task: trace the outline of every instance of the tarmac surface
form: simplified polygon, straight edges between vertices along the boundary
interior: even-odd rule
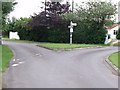
[[[8,42],[4,42],[4,44],[9,46],[13,51],[15,55],[15,56],[11,62],[10,61],[10,66],[8,70],[4,74],[3,81],[4,79],[4,87],[9,88],[118,88],[118,76],[114,75],[109,67],[105,62],[106,57],[114,52],[118,52],[118,48],[110,46],[110,47],[95,48],[83,49],[76,49],[68,51],[55,51],[36,46],[35,44],[26,43]]]

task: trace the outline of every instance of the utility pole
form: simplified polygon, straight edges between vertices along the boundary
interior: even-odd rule
[[[120,22],[120,0],[118,3],[118,22]]]
[[[46,0],[45,1],[45,18],[46,16]]]
[[[74,10],[74,0],[72,0],[72,13]]]
[[[2,43],[2,1],[0,1],[0,46]]]

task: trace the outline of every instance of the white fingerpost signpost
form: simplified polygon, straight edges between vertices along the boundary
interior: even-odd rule
[[[67,27],[70,28],[70,46],[72,43],[72,39],[73,27],[78,25],[76,24],[78,23],[73,23],[71,20],[70,24],[71,25]]]

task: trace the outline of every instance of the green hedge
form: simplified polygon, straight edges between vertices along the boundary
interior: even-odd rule
[[[70,34],[69,31],[68,27],[67,29],[63,28],[63,29],[58,28],[60,29],[55,28],[57,29],[52,28],[54,29],[48,29],[44,27],[45,28],[41,27],[37,27],[37,28],[30,30],[22,30],[18,32],[20,36],[20,39],[23,40],[29,40],[41,42],[46,42],[61,43],[69,43]],[[84,29],[79,28],[79,26],[77,27],[75,27],[75,29],[73,33],[73,43],[82,43],[93,44],[97,44],[104,43],[105,39],[105,35],[106,31],[105,29],[100,29],[98,30],[93,28],[91,29],[84,28]]]
[[[119,28],[116,38],[119,39],[120,39],[120,28]]]
[[[15,24],[13,26],[12,31],[17,31],[19,35],[21,40],[28,40],[41,42],[45,42],[62,43],[69,43],[70,34],[67,23],[66,25],[61,25],[50,28],[49,29],[43,26],[36,27],[32,28],[28,27],[28,24],[31,20],[32,19],[22,18],[20,20],[16,20]],[[73,43],[78,43],[95,44],[103,44],[105,40],[106,34],[106,30],[100,27],[103,27],[101,26],[95,22],[94,21],[85,23],[83,21],[83,23],[76,21],[78,25],[75,28],[74,26],[73,39]],[[12,30],[7,30],[10,31]]]

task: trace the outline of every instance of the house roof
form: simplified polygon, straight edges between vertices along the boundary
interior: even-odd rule
[[[120,26],[120,24],[114,24],[110,26],[105,26],[105,28],[110,30],[111,29],[116,28],[114,27]]]

